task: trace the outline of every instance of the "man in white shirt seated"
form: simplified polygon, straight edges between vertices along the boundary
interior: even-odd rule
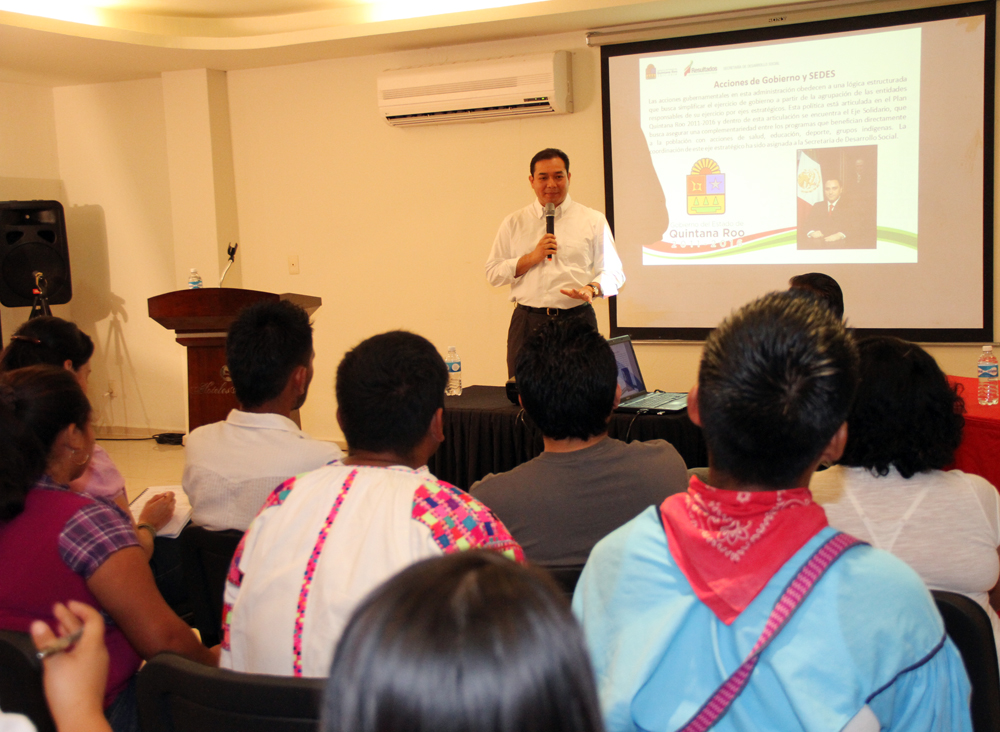
[[[396,330],[369,338],[346,354],[336,373],[337,418],[348,443],[348,457],[291,479],[274,491],[238,546],[228,576],[224,598],[222,667],[247,672],[292,676],[327,677],[335,644],[355,606],[375,587],[405,567],[421,559],[478,547],[494,550],[521,561],[523,552],[490,510],[458,488],[437,480],[425,465],[443,440],[443,408],[447,371],[442,357],[424,337]]]
[[[186,462],[182,484],[193,508],[192,522],[211,530],[235,529],[245,531],[274,488],[292,476],[315,469],[343,455],[335,444],[312,439],[290,419],[291,412],[303,405],[313,373],[312,327],[305,310],[287,301],[255,303],[242,311],[229,329],[226,345],[228,367],[241,409],[232,410],[225,421],[198,427],[186,438]]]

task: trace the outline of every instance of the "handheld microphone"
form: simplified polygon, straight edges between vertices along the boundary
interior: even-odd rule
[[[550,202],[545,205],[544,213],[546,221],[546,234],[554,234],[554,226],[555,206]],[[546,256],[547,261],[552,261],[553,257],[552,253]]]

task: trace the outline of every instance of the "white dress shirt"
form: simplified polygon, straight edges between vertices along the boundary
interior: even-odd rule
[[[245,531],[273,489],[290,477],[318,468],[342,456],[342,451],[332,443],[312,439],[289,419],[276,413],[258,414],[233,409],[225,421],[205,425],[192,431],[186,440],[185,453],[186,462],[181,485],[192,503],[192,522],[211,530],[237,529]]]
[[[518,260],[533,250],[546,231],[544,210],[537,200],[524,208],[507,216],[500,226],[486,263],[487,280],[494,286],[511,285],[510,300],[531,307],[574,308],[582,302],[562,294],[559,289],[578,289],[593,281],[599,282],[604,296],[614,296],[625,280],[621,261],[616,251],[609,226],[603,214],[575,202],[568,196],[555,210],[555,234],[558,246],[552,261],[545,261],[531,268],[520,277],[514,277]]]

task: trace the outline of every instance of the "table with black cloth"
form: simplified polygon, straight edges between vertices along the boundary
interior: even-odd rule
[[[467,490],[476,481],[488,474],[505,472],[539,455],[544,448],[541,433],[523,410],[507,399],[504,387],[492,386],[471,386],[465,388],[461,396],[445,398],[444,425],[445,441],[428,462],[429,469],[437,478]],[[626,441],[664,439],[675,447],[690,468],[707,465],[707,454],[700,428],[690,422],[686,410],[658,415],[613,414],[609,426],[609,436]]]

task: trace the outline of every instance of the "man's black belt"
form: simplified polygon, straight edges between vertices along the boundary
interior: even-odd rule
[[[531,307],[518,303],[515,307],[536,314],[542,314],[550,317],[569,316],[573,316],[582,314],[585,308],[592,307],[588,302],[575,307],[566,309],[558,308],[549,308]]]

